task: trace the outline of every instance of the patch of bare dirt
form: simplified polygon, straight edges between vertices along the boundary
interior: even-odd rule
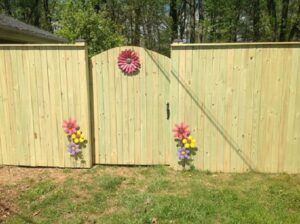
[[[3,185],[9,185],[18,184],[23,181],[27,179],[27,180],[31,180],[40,181],[46,179],[52,179],[54,182],[59,183],[64,182],[66,178],[79,176],[87,170],[83,169],[71,169],[53,168],[49,168],[21,167],[17,167],[5,166],[1,168],[0,169],[0,186]]]
[[[16,200],[17,196],[13,190],[2,189],[0,186],[0,222],[4,220],[12,214],[17,212],[17,207],[14,202]]]
[[[5,219],[14,214],[18,214],[18,207],[17,202],[20,194],[28,189],[32,183],[44,180],[45,179],[51,179],[56,182],[63,182],[68,176],[73,175],[77,175],[75,174],[82,171],[80,170],[70,170],[70,172],[65,173],[63,169],[51,168],[34,168],[20,167],[2,166],[0,169],[0,223]]]
[[[13,182],[9,182],[11,184],[7,185],[0,184],[0,222],[4,220],[8,217],[13,214],[17,214],[18,212],[18,208],[17,203],[20,193],[24,191],[30,187],[30,185],[28,184],[17,184]]]
[[[81,181],[87,182],[92,181],[95,176],[110,175],[125,177],[125,179],[122,184],[122,187],[126,187],[131,184],[129,179],[132,177],[137,180],[144,180],[145,176],[140,173],[138,169],[130,167],[105,166],[99,167],[94,167],[90,169],[73,169],[51,168],[23,167],[4,166],[0,167],[0,221],[14,214],[18,214],[18,200],[20,195],[29,188],[30,188],[32,184],[41,181],[50,179],[52,181],[59,184],[64,182],[68,178],[73,178],[75,179],[79,177]],[[77,193],[80,195],[85,193],[82,189],[78,189]]]

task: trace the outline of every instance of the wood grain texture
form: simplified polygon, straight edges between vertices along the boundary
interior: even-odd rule
[[[179,122],[184,121],[190,124],[193,135],[198,140],[199,152],[193,164],[199,169],[212,171],[233,172],[243,172],[251,170],[274,173],[279,172],[298,173],[300,168],[299,164],[299,116],[299,69],[300,43],[282,43],[272,44],[268,43],[256,44],[240,43],[242,44],[172,44],[171,49],[171,69],[172,79],[170,89],[172,112],[172,125]],[[178,159],[174,155],[170,165],[178,169],[177,163]]]
[[[95,161],[99,164],[132,164],[136,165],[169,164],[168,160],[170,140],[170,122],[166,117],[166,103],[169,102],[169,96],[170,80],[169,76],[170,66],[170,59],[164,56],[143,48],[137,47],[118,47],[104,52],[91,58],[94,95],[94,120],[99,120],[95,124],[95,136],[96,142],[95,146],[96,156]],[[141,67],[138,73],[134,75],[127,75],[121,72],[117,64],[117,58],[120,52],[128,48],[133,50],[138,54],[141,63]]]
[[[279,172],[300,173],[300,43],[237,43],[233,44],[172,44],[171,49],[171,59],[149,50],[138,47],[117,47],[96,55],[88,62],[86,46],[82,44],[70,45],[66,44],[0,45],[0,122],[3,126],[0,131],[0,164],[11,165],[65,167],[91,167],[93,163],[100,164],[120,164],[141,165],[168,164],[176,169],[180,169],[171,130],[176,123],[183,122],[190,124],[191,130],[198,143],[199,151],[194,161],[195,168],[216,172],[243,172],[251,170],[274,173]],[[62,120],[70,117],[76,118],[89,142],[83,152],[84,163],[75,160],[65,151],[68,141],[61,126]],[[139,56],[141,64],[140,71],[135,75],[124,75],[117,66],[117,58],[121,50],[132,48]],[[170,120],[167,119],[167,102],[170,108]]]
[[[0,163],[6,165],[40,166],[59,167],[91,167],[92,163],[91,152],[91,145],[88,143],[86,148],[82,149],[84,162],[71,158],[67,150],[68,139],[62,128],[62,120],[71,117],[76,118],[82,130],[90,142],[89,99],[88,88],[87,53],[84,45],[0,45],[0,81],[1,87],[0,91],[1,101],[0,111],[2,128],[0,145]]]

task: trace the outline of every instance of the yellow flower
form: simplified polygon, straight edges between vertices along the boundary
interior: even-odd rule
[[[82,143],[85,141],[85,138],[81,131],[75,131],[77,132],[73,133],[71,137],[73,141],[75,144]]]
[[[188,137],[183,139],[182,142],[183,143],[185,148],[195,148],[196,146],[196,141],[190,134]]]

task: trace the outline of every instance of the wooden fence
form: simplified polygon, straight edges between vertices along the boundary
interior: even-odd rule
[[[1,126],[0,131],[0,164],[13,165],[40,166],[73,167],[88,167],[92,166],[91,149],[90,143],[83,151],[83,158],[85,161],[71,159],[67,151],[67,138],[62,128],[62,120],[71,117],[77,118],[83,132],[89,137],[91,136],[90,130],[88,84],[87,59],[86,49],[84,44],[77,44],[75,45],[0,45],[0,122]]]
[[[250,44],[172,44],[171,49],[171,59],[148,50],[136,47],[124,47],[111,49],[93,57],[88,68],[86,48],[83,44],[69,45],[0,45],[0,133],[0,164],[34,166],[89,167],[93,164],[168,164],[178,169],[175,143],[172,138],[171,130],[175,123],[183,121],[190,124],[193,136],[198,140],[199,151],[194,161],[195,167],[204,170],[230,172],[241,172],[248,171],[300,173],[300,43]],[[67,139],[61,127],[62,120],[74,116],[89,139],[88,147],[83,150],[84,163],[74,160],[66,151]],[[117,66],[118,53],[125,48],[133,48],[139,55],[141,62],[141,70],[137,75],[127,76],[121,73]],[[167,119],[167,103],[170,110],[170,119]]]
[[[181,121],[191,124],[193,134],[198,141],[199,149],[199,154],[195,159],[196,167],[204,170],[230,172],[240,172],[251,170],[266,172],[281,172],[296,173],[300,171],[300,43],[273,43],[271,44],[205,44],[201,45],[185,44],[172,44],[171,91],[171,104],[172,124]],[[173,157],[173,166],[176,166],[177,157]]]
[[[93,81],[94,99],[95,151],[95,162],[103,164],[134,164],[139,165],[162,164],[169,164],[170,160],[170,123],[167,117],[166,108],[166,104],[169,100],[169,95],[170,81],[168,72],[170,69],[170,59],[167,57],[146,49],[138,47],[120,47],[111,49],[93,57],[91,65]],[[137,75],[124,75],[117,66],[117,59],[120,52],[129,48],[133,49],[139,56],[141,64],[141,69]]]

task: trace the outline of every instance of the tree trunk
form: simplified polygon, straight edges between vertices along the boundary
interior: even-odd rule
[[[28,16],[27,20],[30,21],[32,17],[34,18],[33,22],[34,26],[40,27],[40,19],[41,15],[40,17],[41,13],[40,15],[39,5],[40,1],[39,0],[35,0],[35,4],[33,8],[32,9],[30,16]]]
[[[170,3],[170,17],[172,18],[171,33],[171,40],[172,42],[176,39],[178,38],[178,14],[176,1],[178,0],[171,0]]]
[[[300,2],[299,4],[297,14],[297,18],[296,20],[292,26],[291,30],[289,34],[288,41],[292,41],[293,40],[295,36],[299,36],[300,34],[299,26],[300,24]]]
[[[6,14],[11,15],[12,15],[11,6],[11,1],[9,0],[4,0],[2,4],[1,2],[1,8],[3,8]]]
[[[134,23],[135,21],[134,28],[133,41],[133,45],[138,46],[140,45],[140,21],[141,13],[141,9],[138,5],[137,7],[134,11],[135,15],[135,18]]]
[[[204,36],[204,23],[203,25],[204,21],[204,13],[203,0],[198,0],[198,18],[199,34],[199,42],[203,42]]]
[[[268,0],[267,4],[269,16],[270,17],[270,21],[273,31],[273,35],[272,40],[275,41],[277,40],[278,26],[276,10],[276,4],[274,0]]]
[[[52,32],[53,31],[52,24],[52,19],[50,13],[49,7],[49,3],[48,0],[44,0],[44,11],[45,15],[46,25],[47,30]]]
[[[184,0],[182,4],[180,16],[181,16],[180,21],[180,25],[179,23],[180,27],[179,26],[180,34],[180,39],[182,40],[184,39],[184,35],[186,27],[186,18],[187,20],[186,14],[187,4],[186,0]]]
[[[260,22],[260,0],[253,0],[253,13],[252,11],[253,19],[253,41],[259,41],[260,39],[260,28],[259,30]]]
[[[280,30],[279,41],[284,41],[286,40],[287,26],[288,11],[289,5],[289,0],[282,0],[282,6],[281,19]]]
[[[191,0],[190,3],[190,17],[191,15],[190,22],[190,43],[195,43],[196,33],[195,35],[196,29],[196,23],[195,25],[196,21],[196,4],[195,0]]]
[[[234,15],[234,19],[233,24],[234,24],[231,34],[231,42],[237,42],[237,38],[238,34],[239,25],[241,13],[241,4],[239,0],[236,0],[235,3]]]

